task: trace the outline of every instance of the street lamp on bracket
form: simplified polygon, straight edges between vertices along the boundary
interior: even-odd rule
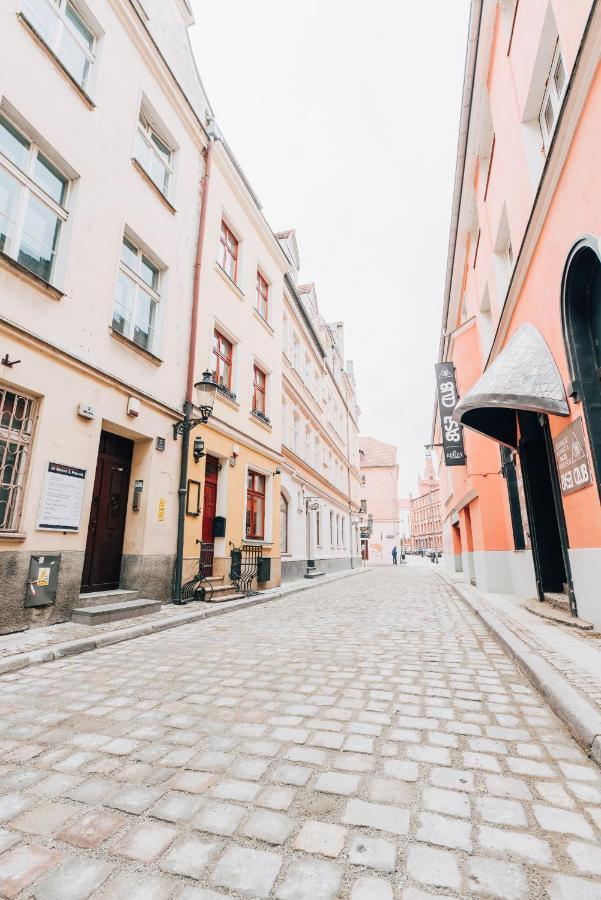
[[[180,466],[180,478],[178,492],[178,521],[174,584],[174,604],[183,604],[181,593],[182,587],[184,532],[185,528],[185,517],[190,439],[190,432],[200,424],[206,424],[212,414],[218,385],[215,381],[211,372],[207,369],[203,374],[201,381],[195,383],[194,387],[196,394],[196,405],[186,398],[183,405],[183,419],[173,425],[173,439],[177,439],[178,434],[182,436],[182,444]],[[197,463],[204,454],[204,444],[201,449],[199,442],[195,441],[194,458]],[[200,415],[193,416],[196,407]]]

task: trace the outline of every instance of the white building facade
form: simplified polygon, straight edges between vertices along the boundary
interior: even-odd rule
[[[352,364],[344,360],[344,331],[342,323],[328,324],[319,311],[314,285],[298,285],[300,262],[294,230],[276,235],[290,262],[290,268],[285,278],[282,331],[283,351],[281,427],[282,435],[282,463],[280,509],[280,538],[282,581],[349,569],[360,565],[359,510],[359,474],[358,409]]]

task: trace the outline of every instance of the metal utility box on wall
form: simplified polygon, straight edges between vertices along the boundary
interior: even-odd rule
[[[26,588],[25,600],[24,604],[25,608],[49,606],[55,603],[58,578],[61,556],[57,555],[32,555],[30,559],[29,572]]]
[[[257,581],[260,583],[265,583],[269,581],[271,577],[271,557],[263,557],[259,560],[258,564]]]
[[[226,518],[222,516],[215,516],[213,520],[212,531],[212,535],[215,539],[215,537],[225,537],[226,531]]]

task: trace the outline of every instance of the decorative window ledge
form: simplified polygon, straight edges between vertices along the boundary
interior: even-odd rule
[[[43,37],[21,11],[17,15],[19,20],[45,52],[61,73],[75,89],[90,110],[94,110],[96,105],[90,96],[71,74],[51,47],[47,43]]]
[[[255,546],[272,547],[274,542],[258,538],[252,538],[244,537],[243,543],[248,545]]]
[[[275,334],[274,330],[269,323],[259,312],[254,306],[253,308],[253,312],[255,316],[259,321],[264,328],[273,336]]]
[[[19,276],[40,290],[47,296],[54,300],[61,300],[65,295],[65,293],[39,276],[4,252],[0,250],[0,265],[15,272]]]
[[[224,403],[229,406],[234,410],[239,411],[240,406],[237,400],[233,400],[226,394],[218,390],[216,396],[220,400]]]
[[[218,393],[224,398],[225,398],[238,407],[239,405],[235,392],[232,391],[224,385],[218,384],[217,389]]]
[[[142,356],[156,366],[162,365],[163,360],[151,352],[140,346],[114,329],[109,324],[109,329],[113,338],[124,344],[130,349]]]
[[[261,424],[261,425],[271,432],[272,429],[270,418],[256,410],[252,410],[250,414],[253,419]]]
[[[0,541],[4,540],[8,540],[17,542],[21,542],[26,540],[28,534],[21,532],[4,532],[0,531]]]
[[[152,179],[144,168],[136,158],[132,156],[131,160],[132,164],[158,196],[159,198],[171,213],[175,215],[177,211],[168,198],[161,190]]]
[[[215,268],[220,275],[234,292],[240,300],[244,300],[245,296],[243,292],[222,267],[216,260],[215,262]]]

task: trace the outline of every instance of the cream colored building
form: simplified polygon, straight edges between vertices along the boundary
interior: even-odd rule
[[[196,354],[196,370],[208,369],[219,383],[213,413],[207,425],[200,425],[192,434],[203,438],[205,455],[197,464],[190,454],[186,534],[184,578],[190,578],[198,568],[198,541],[202,542],[206,568],[223,588],[229,581],[232,548],[255,547],[268,561],[257,586],[263,588],[280,584],[279,522],[281,445],[280,414],[282,373],[281,340],[284,275],[288,267],[287,259],[262,213],[260,204],[218,128],[212,126],[206,195],[206,227],[203,241]]]
[[[210,110],[195,68],[186,33],[192,16],[185,0],[97,0],[72,6],[68,0],[5,0],[0,6],[0,481],[0,632],[68,619],[83,589],[85,606],[95,603],[95,593],[127,588],[155,599],[171,597],[177,514],[179,446],[172,438],[172,423],[180,417],[185,390],[203,155],[207,140],[203,125]]]
[[[315,285],[298,285],[300,261],[295,232],[291,230],[277,234],[288,260],[288,271],[285,277],[282,334],[283,357],[281,423],[283,457],[280,506],[280,536],[282,564],[282,581],[352,568],[359,565],[360,554],[358,522],[359,504],[359,477],[358,410],[352,363],[345,362],[343,323],[328,324],[319,310]]]

